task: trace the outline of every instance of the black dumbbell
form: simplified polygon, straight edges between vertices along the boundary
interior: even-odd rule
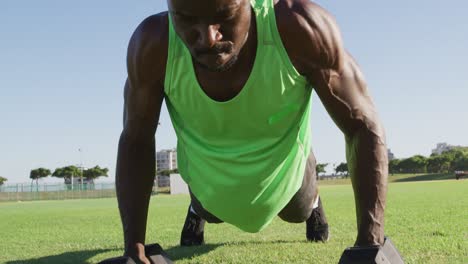
[[[173,264],[173,263],[169,258],[167,254],[163,251],[162,247],[158,244],[152,244],[150,245],[145,245],[145,252],[146,256],[150,261],[153,264]],[[98,263],[99,264],[137,264],[137,262],[131,258],[129,257],[115,257],[117,258],[112,258],[104,260]]]
[[[385,237],[384,243],[382,246],[360,247],[351,247],[346,249],[343,253],[339,262],[339,264],[405,264],[401,256],[398,251],[389,238]]]

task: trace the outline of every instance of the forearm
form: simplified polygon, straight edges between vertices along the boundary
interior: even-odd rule
[[[384,213],[386,201],[387,186],[388,166],[387,149],[385,141],[383,128],[377,126],[369,127],[365,126],[352,135],[346,138],[348,164],[353,186],[355,199],[358,233],[356,245],[361,246],[384,244]]]
[[[137,244],[144,245],[146,229],[148,209],[155,173],[155,146],[154,137],[149,140],[145,140],[134,138],[122,133],[119,144],[116,174],[116,186],[118,203],[123,227],[125,246],[125,255],[135,254]]]

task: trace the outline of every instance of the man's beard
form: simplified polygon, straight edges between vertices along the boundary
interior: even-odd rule
[[[206,70],[214,72],[223,72],[231,69],[233,65],[237,62],[238,54],[234,50],[234,43],[226,41],[228,42],[221,42],[210,48],[199,49],[195,49],[194,54],[198,57],[207,54],[219,54],[223,53],[227,54],[234,53],[231,58],[227,62],[222,65],[213,66],[209,66],[202,63],[193,58],[197,65]]]
[[[235,54],[230,58],[230,60],[225,63],[225,64],[212,67],[206,65],[199,62],[194,58],[193,59],[194,63],[201,68],[202,68],[209,71],[216,72],[224,72],[230,70],[237,61],[239,55]]]

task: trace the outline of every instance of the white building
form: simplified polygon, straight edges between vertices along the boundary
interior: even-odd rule
[[[179,174],[171,174],[170,177],[170,193],[171,195],[178,194],[189,194],[189,190],[188,186]]]
[[[66,184],[81,185],[81,179],[83,179],[83,184],[94,184],[94,180],[92,179],[82,178],[78,176],[70,178],[64,178],[65,185]]]
[[[450,145],[446,143],[438,143],[435,149],[432,150],[432,154],[436,154],[439,155],[446,151],[448,151],[457,147],[461,147],[459,146]]]
[[[172,149],[170,150],[163,150],[156,153],[156,163],[157,171],[170,170],[177,169],[177,153],[176,149]]]
[[[391,152],[391,149],[388,149],[388,159],[389,161],[395,159],[395,155]]]

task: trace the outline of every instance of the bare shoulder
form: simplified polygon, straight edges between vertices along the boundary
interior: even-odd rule
[[[130,83],[140,86],[151,86],[155,85],[155,82],[164,82],[165,70],[167,58],[168,42],[168,15],[166,11],[165,12],[150,16],[142,21],[134,31],[129,42],[127,54],[127,63],[128,75]]]
[[[127,54],[127,66],[128,76],[124,90],[124,127],[127,135],[150,137],[154,137],[159,117],[160,110],[164,95],[164,85],[165,67],[167,58],[168,36],[168,17],[167,12],[151,16],[142,21],[135,30],[129,42]]]
[[[341,69],[345,52],[342,43],[341,35],[335,19],[329,12],[317,4],[307,0],[278,0],[275,5],[275,13],[279,32],[284,45],[295,67],[303,74],[307,75],[310,71],[324,69],[332,69],[337,70]]]

